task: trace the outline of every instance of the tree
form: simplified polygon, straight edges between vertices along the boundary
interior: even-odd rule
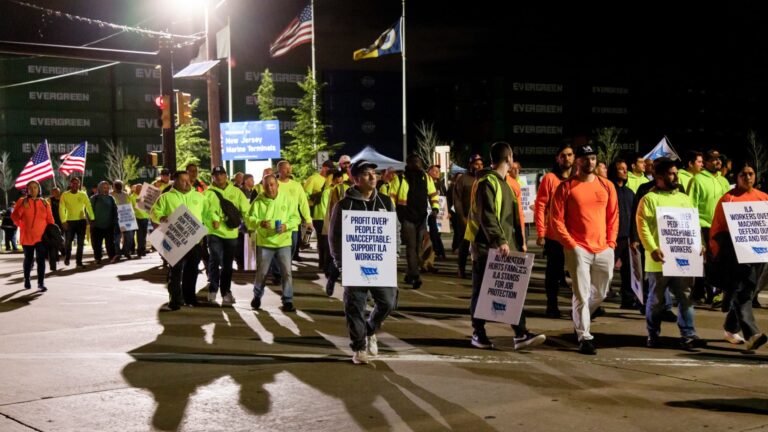
[[[192,163],[198,166],[199,172],[199,177],[208,183],[210,179],[210,170],[202,168],[210,166],[210,150],[209,140],[204,137],[204,131],[201,120],[195,116],[200,100],[196,98],[190,105],[192,116],[189,123],[181,125],[176,128],[176,163],[177,169],[184,170],[188,164]]]
[[[605,162],[609,166],[614,159],[618,156],[621,150],[621,146],[618,140],[620,133],[620,129],[616,127],[607,127],[598,129],[594,141],[596,142],[598,149],[598,160]]]
[[[9,202],[8,195],[8,191],[14,187],[13,177],[13,173],[10,164],[10,153],[4,151],[0,156],[0,189],[4,192],[4,197],[5,207],[8,207]]]
[[[277,120],[277,114],[284,111],[284,108],[275,108],[274,85],[270,71],[266,68],[262,75],[261,82],[255,94],[253,95],[257,97],[257,102],[259,110],[259,116],[260,120]]]
[[[105,141],[106,150],[105,155],[106,175],[108,181],[121,180],[126,184],[139,177],[138,167],[139,159],[134,155],[129,154],[124,146],[118,145],[111,141]]]
[[[747,139],[749,144],[748,151],[750,157],[755,165],[756,181],[762,179],[764,175],[768,173],[768,152],[763,145],[758,139],[756,131],[750,130],[747,135]]]
[[[434,124],[428,124],[423,120],[415,126],[418,133],[416,137],[416,148],[415,153],[420,156],[426,166],[431,166],[434,162],[435,147],[447,144],[439,139],[434,127]]]
[[[303,82],[297,83],[304,93],[300,100],[298,106],[292,109],[295,128],[286,132],[290,139],[290,143],[281,149],[281,156],[292,163],[294,177],[298,180],[303,180],[313,173],[316,168],[316,160],[318,152],[328,151],[331,156],[343,143],[329,145],[325,135],[326,126],[319,122],[320,104],[315,100],[320,98],[315,95],[321,89],[313,77],[310,69]]]

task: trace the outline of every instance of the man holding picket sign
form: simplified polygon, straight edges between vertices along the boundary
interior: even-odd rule
[[[176,171],[175,178],[172,186],[167,193],[161,194],[151,209],[150,216],[153,223],[159,224],[168,222],[168,218],[182,205],[201,223],[204,211],[205,201],[203,194],[192,189],[187,171]],[[168,281],[169,303],[161,309],[165,311],[176,311],[184,304],[192,307],[197,306],[196,291],[196,284],[200,259],[200,247],[194,246],[174,265],[170,268]],[[160,244],[154,247],[161,248]]]
[[[646,304],[646,319],[648,335],[647,344],[649,348],[658,348],[662,317],[665,307],[664,295],[667,288],[673,293],[678,302],[679,312],[677,322],[681,334],[680,347],[686,349],[706,346],[706,342],[697,336],[694,325],[694,307],[686,291],[691,281],[690,277],[669,275],[663,268],[664,263],[677,259],[664,253],[660,240],[660,229],[657,217],[662,208],[694,209],[693,204],[688,196],[678,190],[678,179],[677,168],[673,160],[661,157],[654,162],[655,178],[655,187],[639,201],[636,217],[638,233],[646,253],[645,269],[649,282],[649,292]],[[698,234],[698,221],[691,221],[695,227],[696,234]],[[686,236],[695,240],[698,236]],[[675,234],[665,232],[669,237]],[[679,227],[682,236],[683,227]],[[703,246],[700,254],[704,253]]]
[[[527,252],[523,237],[524,227],[520,215],[516,196],[505,179],[513,160],[512,148],[506,142],[497,142],[491,146],[491,160],[492,168],[484,170],[478,174],[475,189],[471,203],[465,236],[465,240],[469,241],[472,258],[472,292],[470,310],[474,330],[471,342],[473,346],[483,349],[491,349],[494,345],[487,336],[485,328],[485,319],[475,318],[487,265],[490,250],[495,249],[502,258],[509,256],[511,251]],[[546,341],[546,336],[532,333],[526,327],[525,314],[521,311],[518,324],[511,325],[515,333],[514,346],[516,350],[538,345]],[[502,305],[506,311],[507,304]]]
[[[347,190],[344,198],[334,206],[330,220],[329,239],[331,256],[339,273],[343,273],[345,315],[350,338],[354,364],[365,364],[369,362],[369,357],[378,355],[378,346],[376,332],[394,308],[397,297],[396,256],[396,219],[393,205],[390,198],[376,191],[376,165],[365,160],[357,160],[350,168],[351,179],[356,184]],[[357,250],[368,250],[376,253],[350,254],[350,250],[361,244],[372,248],[361,248]],[[365,314],[369,292],[375,304],[366,321]],[[368,220],[386,220],[386,226],[372,226]],[[342,235],[346,232],[370,233],[375,235]],[[377,261],[375,266],[364,266],[364,261]],[[357,223],[360,230],[349,229],[356,224],[355,220],[365,220]],[[362,213],[371,215],[351,217],[349,215]],[[346,250],[342,252],[342,242]],[[365,242],[369,237],[371,241]]]

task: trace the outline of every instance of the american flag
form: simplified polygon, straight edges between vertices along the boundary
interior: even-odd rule
[[[87,141],[80,144],[69,153],[61,156],[60,159],[63,161],[57,170],[64,175],[68,175],[74,172],[84,173],[86,160],[87,146]]]
[[[311,5],[307,5],[297,17],[293,19],[289,25],[285,29],[270,46],[270,53],[272,57],[278,57],[283,55],[295,47],[312,41],[313,22]]]
[[[27,185],[30,181],[35,180],[39,182],[53,177],[54,173],[48,149],[47,140],[40,145],[35,153],[28,163],[25,166],[16,180],[15,185],[16,189],[25,189]]]

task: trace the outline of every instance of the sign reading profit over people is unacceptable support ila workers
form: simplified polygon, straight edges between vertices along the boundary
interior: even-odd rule
[[[395,212],[377,211],[360,211],[342,210],[342,271],[343,285],[348,286],[381,287],[397,287],[397,254],[396,231],[397,216]]]
[[[506,257],[502,257],[496,248],[489,251],[486,267],[474,316],[476,318],[518,325],[524,305],[534,260],[534,254],[512,252]]]
[[[723,208],[738,262],[742,264],[751,263],[768,263],[768,202],[764,201],[754,202],[723,202]]]
[[[693,208],[657,207],[656,215],[659,239],[659,246],[664,256],[664,261],[662,265],[662,272],[663,276],[680,277],[703,277],[703,257],[701,253],[702,249],[698,210]]]
[[[181,205],[169,216],[167,222],[163,223],[150,234],[148,238],[153,246],[172,267],[187,254],[192,247],[196,246],[208,232],[205,226],[193,215],[189,211],[186,206]]]

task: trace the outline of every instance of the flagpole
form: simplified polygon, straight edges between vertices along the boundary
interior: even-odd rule
[[[313,147],[316,151],[317,139],[317,120],[316,116],[317,110],[317,90],[316,67],[315,37],[315,15],[314,0],[311,0],[312,35],[311,62],[312,60],[312,78],[314,82],[313,95],[312,94],[313,102],[313,113],[312,117],[313,137]]]
[[[406,106],[407,108],[406,99],[406,52],[405,11],[405,0],[402,0],[402,13],[400,30],[401,44],[402,70],[402,99],[403,103],[402,110],[402,127],[403,149],[403,160],[405,160],[407,153],[407,119]]]

